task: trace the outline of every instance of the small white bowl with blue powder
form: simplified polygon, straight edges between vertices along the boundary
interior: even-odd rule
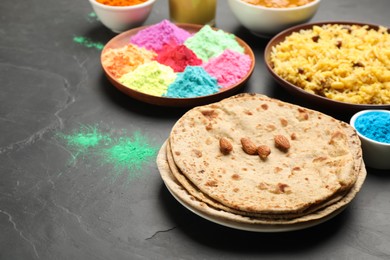
[[[390,110],[363,110],[353,115],[350,121],[351,126],[356,130],[360,138],[362,144],[364,163],[365,161],[366,166],[377,169],[381,169],[385,170],[390,169]]]

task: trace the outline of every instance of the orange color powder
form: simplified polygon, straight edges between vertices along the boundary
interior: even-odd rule
[[[112,49],[108,49],[103,53],[102,58],[102,64],[115,78],[119,78],[123,75],[136,69],[140,65],[153,60],[157,55],[155,52],[146,49],[132,44],[129,44],[123,47]]]
[[[96,0],[97,2],[105,5],[114,6],[130,6],[140,4],[145,2],[148,0]]]

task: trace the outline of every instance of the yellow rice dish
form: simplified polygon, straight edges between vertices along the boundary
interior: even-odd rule
[[[388,29],[382,26],[377,30],[371,29],[367,26],[332,24],[321,26],[314,26],[310,29],[301,30],[290,35],[282,42],[272,48],[271,59],[275,73],[287,81],[311,93],[326,97],[333,100],[356,104],[390,104],[390,39]]]

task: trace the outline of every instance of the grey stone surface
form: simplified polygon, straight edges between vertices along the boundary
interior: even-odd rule
[[[121,176],[113,180],[114,170],[92,158],[80,158],[70,161],[74,154],[55,137],[58,132],[68,133],[82,125],[99,124],[112,131],[140,131],[151,138],[155,146],[160,146],[168,136],[172,125],[187,110],[155,107],[133,100],[115,89],[104,76],[100,63],[100,51],[95,48],[88,48],[74,42],[74,37],[81,36],[104,43],[116,35],[104,27],[92,15],[92,9],[88,1],[71,0],[65,1],[48,0],[42,1],[34,0],[26,1],[2,0],[0,6],[0,259],[226,259],[390,259],[390,176],[389,172],[368,170],[368,176],[360,193],[344,212],[326,223],[304,230],[282,233],[258,233],[236,230],[215,224],[199,217],[182,206],[172,197],[163,184],[154,161],[140,169],[137,177],[127,182]],[[217,27],[235,34],[252,46],[257,62],[253,76],[242,91],[261,93],[287,101],[302,104],[278,86],[265,69],[263,53],[268,40],[255,37],[237,22],[224,0],[218,0]],[[381,24],[390,27],[389,0],[324,0],[313,21],[336,20],[348,20]],[[156,23],[168,17],[167,1],[158,0],[146,24]],[[338,111],[332,114],[340,120],[348,120],[350,115]]]

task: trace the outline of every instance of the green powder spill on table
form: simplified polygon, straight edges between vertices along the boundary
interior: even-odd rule
[[[90,39],[86,37],[80,36],[75,36],[73,39],[74,42],[83,45],[84,47],[91,48],[95,48],[99,50],[102,50],[104,48],[104,44],[103,44],[99,42],[95,42]]]
[[[106,148],[102,151],[102,155],[104,162],[113,165],[117,173],[121,174],[120,173],[127,170],[129,173],[129,177],[133,177],[138,175],[137,171],[141,170],[143,165],[148,161],[155,156],[157,152],[157,148],[149,145],[145,137],[138,132],[135,132],[132,138],[128,137],[121,137],[114,141],[112,146]]]
[[[90,126],[86,125],[88,126],[82,126],[79,130],[75,131],[70,135],[59,134],[58,136],[66,141],[68,146],[72,148],[80,150],[84,150],[95,147],[101,143],[101,142],[108,143],[112,140],[111,139],[109,135],[101,133],[96,126]]]
[[[101,133],[97,127],[98,126],[84,125],[78,129],[73,131],[71,134],[67,135],[62,133],[58,133],[57,136],[60,139],[65,141],[67,146],[72,153],[72,159],[71,163],[73,164],[77,159],[80,155],[84,156],[89,153],[91,153],[91,149],[96,147],[99,145],[108,145],[111,141],[111,137],[107,134]]]
[[[58,138],[64,141],[67,147],[72,154],[73,164],[80,155],[84,158],[89,157],[93,161],[102,163],[102,165],[107,165],[113,168],[115,176],[117,177],[127,172],[129,180],[139,175],[144,165],[156,156],[158,148],[150,145],[147,138],[139,132],[135,132],[132,136],[127,136],[125,130],[119,131],[121,135],[105,133],[96,126],[84,125],[68,135],[61,133],[57,134]],[[117,133],[118,131],[113,131]]]
[[[86,20],[91,23],[98,21],[99,21],[99,18],[98,18],[96,13],[94,12],[89,12],[91,13],[87,14]]]

